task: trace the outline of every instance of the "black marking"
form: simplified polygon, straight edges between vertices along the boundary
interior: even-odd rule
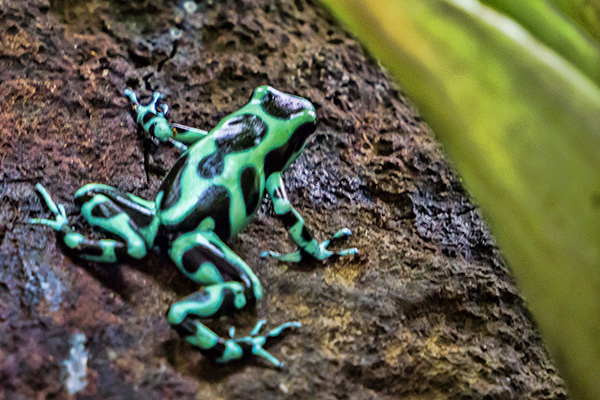
[[[104,248],[99,244],[93,242],[95,241],[84,241],[77,246],[74,250],[75,250],[83,255],[83,254],[91,256],[102,256],[104,253]]]
[[[75,197],[74,200],[75,205],[80,208],[83,204],[89,202],[87,201],[91,201],[95,194],[91,192],[85,192],[84,194]]]
[[[198,164],[198,173],[202,178],[206,179],[210,179],[221,174],[224,169],[224,158],[223,154],[217,151],[210,154],[204,157]]]
[[[152,124],[149,128],[148,132],[151,137],[155,137],[154,131],[155,133],[156,124]]]
[[[203,192],[198,201],[194,207],[187,216],[183,216],[180,222],[170,226],[164,226],[168,232],[187,232],[195,229],[206,217],[212,217],[215,222],[215,232],[220,239],[225,241],[229,239],[231,230],[229,221],[230,217],[229,213],[230,209],[231,197],[229,191],[225,186],[219,185],[212,185]],[[165,190],[165,194],[170,198],[172,194]],[[161,202],[162,209],[165,201]],[[177,200],[178,200],[180,193],[177,193]],[[168,205],[176,203],[167,202]],[[178,191],[181,189],[173,189]]]
[[[98,218],[108,219],[120,214],[120,210],[112,204],[108,202],[104,202],[96,204],[92,209],[91,212],[91,216]]]
[[[250,166],[245,168],[242,172],[240,177],[241,187],[243,197],[246,208],[246,215],[250,216],[255,212],[258,206],[260,195],[260,178],[255,168]]]
[[[242,114],[230,118],[217,130],[210,135],[214,137],[218,152],[222,153],[223,155],[247,150],[258,145],[263,140],[267,133],[268,127],[266,123],[258,116],[251,114]]]
[[[302,229],[301,234],[302,237],[305,242],[309,242],[313,240],[313,236],[312,235],[306,226],[305,224]]]
[[[250,282],[243,270],[235,268],[236,266],[224,258],[224,254],[220,251],[216,252],[211,248],[198,244],[198,245],[184,252],[182,259],[182,263],[186,271],[192,274],[198,271],[198,270],[203,263],[208,262],[214,265],[220,274],[224,281],[234,281],[241,282],[246,284]]]
[[[195,335],[196,331],[196,326],[192,320],[193,319],[185,317],[181,323],[172,325],[172,327],[181,337],[191,336]]]
[[[242,114],[229,119],[217,130],[210,134],[214,139],[216,150],[212,153],[204,157],[198,164],[198,174],[205,179],[210,179],[223,173],[225,165],[225,156],[229,154],[248,150],[258,145],[263,140],[266,135],[268,130],[268,126],[260,117],[250,114]]]
[[[313,109],[312,104],[307,100],[269,88],[261,100],[260,104],[263,110],[268,114],[276,118],[285,119],[289,119],[291,116],[304,110],[309,110]]]
[[[142,119],[142,123],[145,125],[146,124],[153,118],[157,115],[155,114],[150,112],[146,112],[143,117]]]
[[[161,210],[168,209],[178,202],[181,196],[181,189],[182,191],[181,182],[182,177],[188,158],[188,153],[184,153],[184,155],[178,160],[165,178],[160,187],[159,191],[163,191],[164,197],[162,198],[160,206]]]
[[[100,194],[104,195],[111,200],[113,204],[106,202],[101,204],[109,204],[113,208],[128,215],[138,227],[144,227],[150,225],[153,220],[154,215],[153,211],[136,202],[132,199],[133,195],[125,193],[113,188],[94,188],[87,191],[80,195],[75,197],[75,204],[80,207],[92,199],[95,195]],[[96,217],[102,217],[99,215],[95,215],[101,211],[95,210],[95,206],[91,214]]]
[[[238,310],[235,304],[235,299],[236,295],[232,289],[228,287],[223,287],[221,291],[222,302],[220,307],[214,315],[215,317],[220,316],[233,314],[234,312]]]
[[[120,242],[118,242],[115,247],[114,249],[115,255],[116,256],[118,260],[126,260],[131,259],[131,256],[128,254],[126,245]]]
[[[274,172],[281,172],[292,157],[301,150],[307,138],[315,131],[316,127],[315,122],[308,122],[301,125],[296,129],[287,142],[283,145],[270,151],[265,158],[265,173],[267,177]]]
[[[256,306],[256,300],[253,285],[249,285],[251,286],[246,286],[244,289],[244,294],[246,298],[247,302],[245,308],[251,308]]]
[[[206,349],[198,348],[201,353],[213,360],[217,359],[223,355],[226,349],[225,343],[223,339],[219,338],[217,342],[213,347]]]
[[[187,296],[179,302],[189,302],[200,303],[204,303],[210,299],[210,295],[209,291],[205,290],[199,290]]]
[[[296,215],[295,215],[291,210],[281,215],[280,218],[284,225],[286,229],[290,228],[298,222]]]
[[[146,208],[132,201],[127,202],[123,201],[118,203],[121,209],[130,217],[134,224],[138,227],[145,227],[150,225],[154,219],[154,215],[153,211]]]
[[[273,197],[277,199],[282,199],[284,198],[284,194],[281,188],[279,187],[277,187],[273,193]]]
[[[200,253],[199,255],[196,247],[186,251],[182,256],[182,264],[184,268],[188,273],[193,274],[197,272],[203,262],[203,258]]]
[[[196,324],[192,318],[186,317],[181,323],[177,324],[173,324],[172,327],[179,335],[183,337],[194,336],[197,332],[197,328]],[[198,350],[203,354],[213,360],[221,357],[224,353],[226,348],[225,341],[221,338],[219,338],[216,344],[209,348],[193,347]]]

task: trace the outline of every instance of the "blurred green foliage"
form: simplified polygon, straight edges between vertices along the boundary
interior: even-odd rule
[[[416,103],[442,143],[483,212],[507,257],[574,399],[600,399],[600,195],[600,66],[598,5],[595,0],[519,0],[322,0],[385,66]]]
[[[600,0],[550,0],[550,3],[554,4],[561,12],[570,17],[580,28],[583,31],[595,38],[596,42],[600,42]]]

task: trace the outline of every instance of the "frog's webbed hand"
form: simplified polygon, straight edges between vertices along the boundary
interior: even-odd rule
[[[175,123],[170,124],[167,120],[169,107],[166,103],[158,101],[163,98],[162,94],[158,91],[153,93],[152,101],[147,105],[141,105],[134,91],[128,88],[123,93],[129,98],[132,104],[132,110],[136,121],[147,137],[156,144],[163,142],[168,142],[181,151],[186,151],[188,146],[209,135],[207,131]]]
[[[273,173],[268,177],[266,185],[269,194],[273,202],[275,213],[282,221],[290,236],[298,246],[299,250],[295,252],[284,255],[271,251],[266,251],[262,253],[262,257],[270,257],[289,262],[299,262],[306,256],[318,260],[323,260],[333,256],[341,256],[358,254],[357,248],[350,248],[335,252],[328,250],[327,247],[335,240],[350,236],[351,232],[348,228],[344,228],[335,233],[331,239],[320,243],[315,239],[305,224],[304,220],[298,212],[290,203],[287,196],[280,173]]]

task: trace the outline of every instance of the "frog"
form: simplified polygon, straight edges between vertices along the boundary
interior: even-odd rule
[[[257,276],[244,260],[226,244],[252,221],[267,194],[272,202],[274,214],[280,219],[298,250],[285,254],[274,251],[263,251],[260,256],[285,262],[296,263],[306,260],[320,261],[359,254],[356,247],[333,251],[328,248],[334,241],[350,236],[352,232],[347,228],[340,229],[328,240],[317,242],[301,215],[288,200],[282,175],[301,154],[308,139],[316,131],[316,113],[314,105],[307,99],[263,85],[253,91],[248,103],[225,117],[210,132],[168,121],[169,108],[160,92],[154,92],[150,103],[142,105],[134,91],[128,88],[123,92],[130,102],[132,115],[145,136],[157,143],[170,143],[181,151],[181,155],[164,178],[154,199],[148,200],[105,184],[89,183],[77,190],[73,200],[88,224],[109,234],[110,238],[92,239],[70,227],[64,205],[55,203],[46,188],[39,183],[35,187],[54,218],[31,218],[28,223],[45,225],[54,229],[63,245],[78,258],[99,263],[114,263],[145,258],[151,250],[166,251],[173,262],[181,272],[199,286],[199,290],[173,303],[166,312],[167,323],[187,342],[218,364],[253,357],[265,359],[268,365],[283,369],[283,363],[265,349],[266,345],[285,331],[302,327],[299,321],[286,322],[261,335],[266,320],[260,319],[247,336],[235,337],[235,327],[229,328],[229,337],[219,335],[207,326],[208,320],[231,315],[254,306],[263,298],[263,289]]]

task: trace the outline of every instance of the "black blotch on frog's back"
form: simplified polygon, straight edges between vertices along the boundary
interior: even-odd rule
[[[312,105],[306,100],[302,99],[283,93],[277,91],[269,90],[265,94],[261,100],[261,108],[268,114],[276,118],[284,119],[288,119],[293,115],[306,109],[311,109]]]
[[[189,153],[185,153],[175,164],[162,183],[159,190],[164,192],[164,196],[161,201],[160,208],[164,210],[169,208],[176,204],[180,200],[182,187],[181,186],[181,182],[186,163],[187,163]]]
[[[212,217],[215,223],[215,227],[214,231],[220,239],[225,241],[229,239],[231,231],[229,209],[230,211],[231,196],[229,191],[225,186],[219,185],[210,185],[202,194],[192,210],[187,216],[184,216],[180,222],[173,225],[165,225],[165,230],[172,233],[177,232],[188,232],[194,230],[206,217]]]
[[[224,157],[222,153],[214,152],[201,159],[198,164],[197,169],[199,176],[205,179],[210,179],[223,173],[224,167]]]
[[[215,151],[201,159],[197,168],[199,176],[205,179],[211,179],[223,173],[225,166],[225,159],[227,155],[237,153],[251,149],[261,143],[268,131],[268,126],[260,117],[250,114],[243,114],[231,118],[216,131],[211,134],[214,138],[214,142],[216,147]]]
[[[215,145],[221,153],[226,154],[241,152],[256,146],[264,139],[268,131],[268,125],[259,117],[252,114],[242,114],[231,118],[216,131],[211,135],[215,135]]]
[[[241,188],[246,210],[246,215],[249,216],[255,212],[258,206],[260,195],[260,178],[255,167],[248,166],[243,170],[240,176]]]
[[[292,156],[301,149],[307,138],[315,131],[316,127],[315,122],[306,122],[299,126],[294,132],[286,143],[281,146],[270,151],[265,158],[265,173],[267,177],[274,172],[281,172]]]

